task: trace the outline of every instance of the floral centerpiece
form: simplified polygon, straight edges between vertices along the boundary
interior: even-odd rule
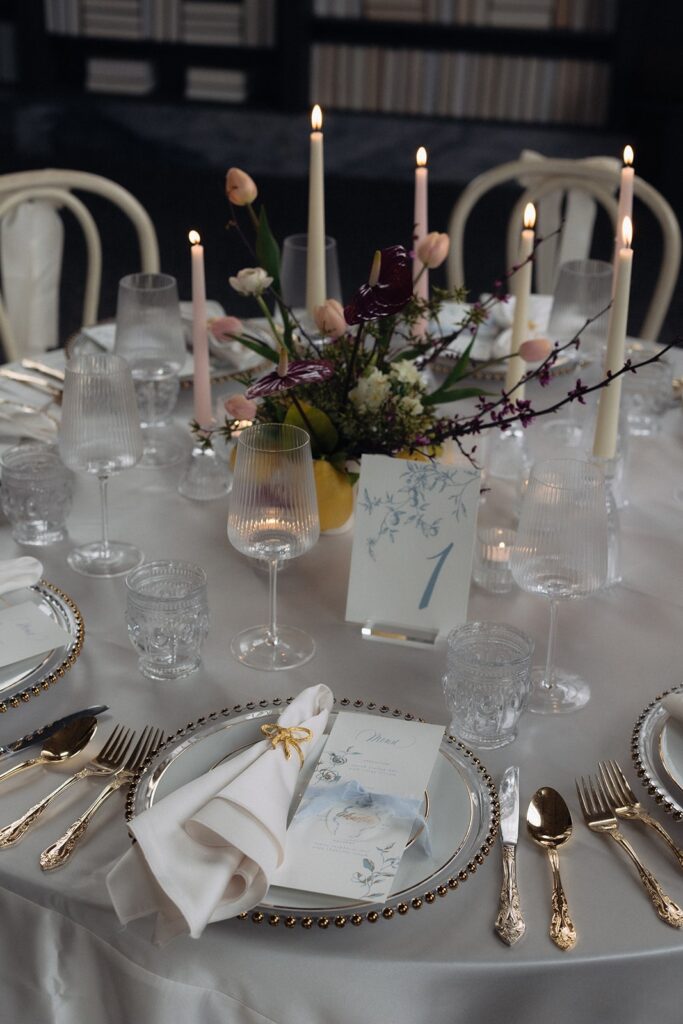
[[[233,317],[219,318],[210,327],[218,342],[239,342],[274,366],[269,373],[238,375],[246,391],[225,401],[226,421],[210,431],[191,425],[200,442],[210,447],[216,434],[228,439],[248,421],[289,422],[306,428],[311,438],[323,528],[339,525],[352,509],[352,489],[361,455],[369,453],[411,458],[431,458],[447,443],[455,444],[468,459],[474,459],[476,436],[486,429],[503,429],[519,422],[525,428],[538,414],[551,412],[608,384],[613,374],[590,388],[577,379],[561,399],[536,411],[519,386],[533,377],[546,386],[558,356],[567,348],[579,346],[581,331],[564,346],[539,337],[523,342],[519,354],[533,364],[516,387],[492,393],[461,383],[472,372],[470,353],[478,328],[495,304],[508,301],[507,284],[517,266],[495,283],[493,292],[482,302],[475,302],[454,330],[442,332],[439,319],[445,301],[465,301],[466,291],[434,289],[427,300],[414,295],[413,254],[400,244],[375,252],[367,282],[361,285],[345,306],[330,298],[315,310],[316,335],[308,332],[284,301],[281,290],[279,248],[270,230],[264,206],[256,213],[257,186],[246,173],[233,167],[227,174],[226,192],[233,213],[229,226],[240,233],[258,265],[241,270],[229,283],[238,293],[253,297],[269,328],[268,341]],[[414,253],[425,269],[434,269],[445,261],[449,247],[449,236],[433,231],[420,241]],[[425,370],[459,339],[461,351],[449,372],[430,390]],[[475,399],[475,412],[445,415],[442,407],[466,398]],[[253,245],[248,239],[242,220],[247,219],[254,233]],[[620,374],[659,357],[655,356],[636,365],[626,362]],[[324,498],[334,496],[334,508]]]

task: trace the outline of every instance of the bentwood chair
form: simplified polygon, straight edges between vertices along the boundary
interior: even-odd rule
[[[464,253],[465,226],[472,209],[486,193],[500,185],[516,183],[523,189],[513,208],[507,225],[506,266],[510,267],[516,262],[524,207],[529,202],[544,205],[545,223],[539,223],[539,234],[549,234],[559,225],[563,208],[566,218],[560,233],[539,247],[535,261],[535,290],[541,293],[552,293],[559,264],[569,259],[583,258],[589,254],[595,216],[595,202],[606,211],[616,236],[617,201],[615,197],[619,184],[619,162],[609,167],[609,158],[595,158],[591,160],[531,159],[527,157],[503,164],[484,172],[471,181],[459,197],[451,213],[449,224],[451,243],[447,272],[449,287],[465,286]],[[681,258],[681,230],[671,206],[649,183],[636,176],[634,180],[634,198],[648,208],[658,223],[662,239],[657,280],[639,334],[642,339],[656,340],[667,312],[677,279]],[[580,194],[587,198],[578,204],[573,197]],[[555,198],[549,214],[547,201],[551,196]]]
[[[84,235],[87,258],[86,276],[83,302],[82,325],[97,323],[102,271],[102,245],[99,232],[92,214],[83,201],[75,195],[74,191],[88,193],[105,198],[118,207],[130,220],[137,237],[141,272],[157,272],[159,268],[159,253],[156,232],[149,216],[137,199],[123,187],[101,176],[85,172],[60,169],[43,169],[0,175],[0,221],[8,224],[25,203],[48,204],[58,210],[68,210],[74,216]],[[19,337],[11,320],[5,302],[0,294],[0,335],[6,359],[13,360],[21,357],[25,339]],[[61,250],[61,235],[53,237],[52,244],[55,250]],[[8,267],[3,264],[3,288]],[[51,275],[58,280],[59,266]],[[52,252],[53,259],[59,260],[61,254]],[[33,287],[40,287],[40,280],[32,282]]]

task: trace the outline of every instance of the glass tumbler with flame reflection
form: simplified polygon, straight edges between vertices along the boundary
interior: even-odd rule
[[[246,629],[234,637],[230,647],[234,657],[248,666],[269,671],[282,670],[305,664],[315,653],[315,642],[306,632],[296,627],[280,625],[277,615],[277,572],[280,562],[300,556],[312,548],[319,538],[319,521],[309,436],[303,429],[289,424],[259,423],[244,430],[238,439],[228,522],[228,536],[231,543],[240,553],[267,561],[269,568],[269,623]]]

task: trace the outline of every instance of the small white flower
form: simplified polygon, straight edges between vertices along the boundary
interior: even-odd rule
[[[409,360],[401,360],[392,364],[391,373],[398,381],[404,384],[418,387],[424,389],[424,382],[415,364]]]
[[[245,268],[239,271],[236,277],[232,275],[229,279],[230,285],[239,293],[246,296],[257,296],[262,294],[273,282],[273,278],[268,275],[264,269],[260,267],[254,268]]]
[[[421,415],[424,410],[421,400],[417,397],[405,396],[399,402],[400,409],[408,415],[413,416]]]
[[[378,410],[387,398],[390,388],[390,383],[387,377],[380,371],[375,368],[366,376],[361,378],[356,386],[349,393],[349,398],[360,412],[373,412]]]

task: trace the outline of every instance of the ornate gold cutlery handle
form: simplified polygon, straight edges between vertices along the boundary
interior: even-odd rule
[[[47,762],[40,756],[18,763],[0,774],[0,783],[13,776],[31,767],[42,764]]]
[[[665,842],[677,860],[680,867],[683,868],[683,850],[675,842],[668,832],[656,819],[652,817],[645,811],[641,810],[637,816],[637,819],[654,830]]]
[[[548,857],[551,865],[553,886],[552,895],[552,913],[549,934],[553,942],[562,950],[568,950],[574,947],[577,939],[576,929],[569,913],[568,903],[561,880],[559,868],[559,858],[557,852],[554,848],[547,848]]]
[[[525,934],[525,922],[522,914],[516,876],[516,850],[514,846],[509,844],[503,844],[502,850],[503,868],[503,880],[500,894],[499,911],[494,927],[496,932],[502,941],[511,946]]]
[[[37,803],[27,810],[20,818],[0,829],[0,848],[6,848],[18,842],[24,835],[37,821],[51,802],[64,792],[75,782],[93,773],[84,768],[66,780]]]
[[[615,842],[625,850],[635,865],[642,883],[659,917],[666,923],[673,927],[678,928],[683,927],[683,911],[668,895],[663,889],[655,877],[643,864],[631,845],[617,828],[606,833],[613,838]]]
[[[45,871],[52,870],[63,865],[69,858],[83,837],[92,818],[105,801],[118,789],[129,781],[130,777],[129,773],[122,773],[114,778],[102,791],[96,799],[86,810],[67,830],[60,838],[43,851],[40,857],[40,866]]]

